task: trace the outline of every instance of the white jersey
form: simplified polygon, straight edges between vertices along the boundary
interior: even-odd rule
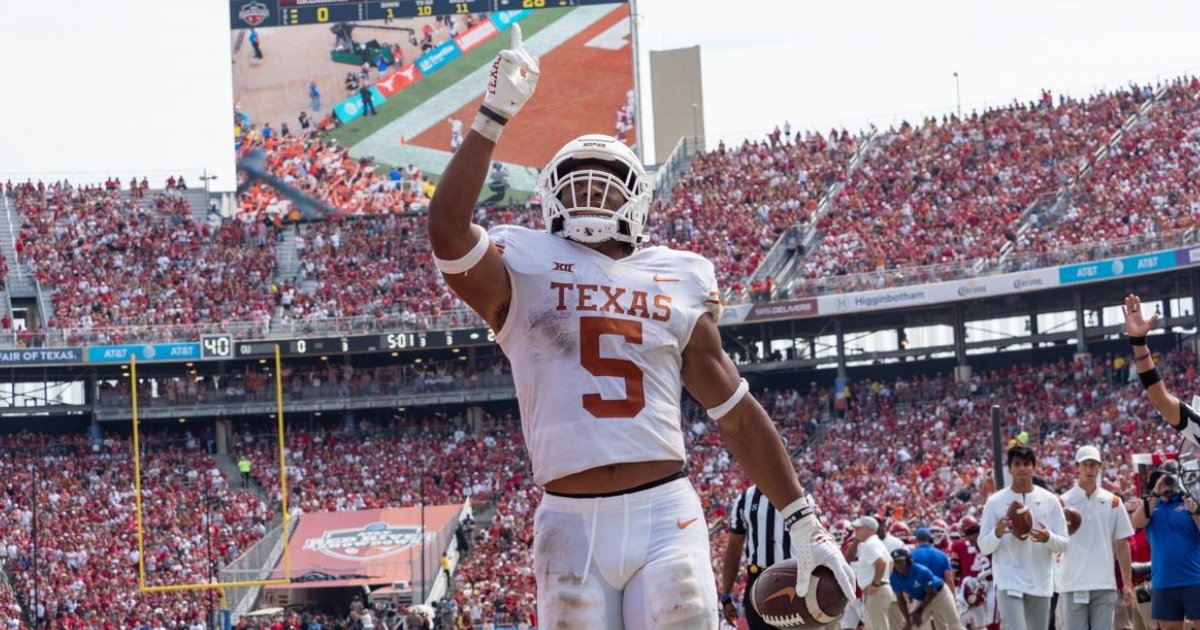
[[[497,340],[512,364],[524,435],[533,465],[535,483],[540,485],[588,469],[620,463],[665,460],[686,461],[680,417],[682,353],[700,317],[707,311],[719,315],[720,306],[713,265],[700,256],[663,247],[643,248],[620,261],[550,233],[503,225],[488,232],[502,253],[512,287],[512,301]]]

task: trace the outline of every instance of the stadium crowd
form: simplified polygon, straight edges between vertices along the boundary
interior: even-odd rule
[[[61,329],[103,329],[114,326],[171,326],[234,321],[269,321],[273,308],[268,290],[275,261],[273,243],[262,224],[232,220],[217,227],[194,221],[189,203],[176,191],[166,191],[148,204],[122,198],[120,192],[59,183],[37,191],[22,187],[15,197],[22,223],[16,246],[30,277],[53,289],[53,310],[46,327]],[[120,331],[104,340],[115,344],[123,341]]]
[[[1149,239],[1162,235],[1168,235],[1200,225],[1200,78],[1192,77],[1173,80],[1142,123],[1128,130],[1113,144],[1105,158],[1096,162],[1069,192],[1069,202],[1059,217],[1033,218],[1030,232],[1018,238],[1018,249],[1046,254],[1076,249],[1082,244],[1100,248],[1128,239]],[[1079,261],[1042,258],[1043,264]]]
[[[694,251],[712,260],[733,300],[875,288],[973,273],[971,266],[993,266],[1005,251],[1029,265],[1074,262],[1123,239],[1166,235],[1195,227],[1200,211],[1198,78],[1182,77],[1160,87],[1136,86],[1076,99],[1044,93],[1039,100],[910,124],[859,138],[839,129],[823,133],[775,129],[765,139],[699,153],[678,178],[670,202],[655,201],[651,210],[651,242]],[[112,343],[155,335],[151,327],[251,321],[262,328],[356,316],[400,326],[460,325],[465,321],[440,321],[445,313],[459,314],[463,305],[445,290],[430,258],[422,215],[435,187],[417,167],[382,169],[369,158],[355,158],[321,129],[312,126],[297,133],[247,133],[241,153],[262,150],[268,172],[333,208],[332,219],[314,221],[267,185],[257,182],[241,194],[234,218],[198,224],[175,186],[153,199],[140,182],[128,199],[121,197],[119,181],[97,186],[32,183],[5,186],[23,222],[15,245],[25,272],[54,290],[52,329],[103,331],[112,326],[143,326],[88,338]],[[750,278],[782,235],[785,247],[803,256],[798,279]],[[274,284],[275,249],[287,224],[296,222],[299,272]],[[480,207],[477,219],[486,226],[503,223],[539,226],[535,210]],[[821,236],[807,252],[797,239],[814,230]],[[1144,119],[1122,131],[1130,118],[1155,98]],[[1095,242],[1081,242],[1081,234],[1099,234]]]
[[[782,135],[777,129],[767,140],[754,142],[747,140],[741,146],[729,148],[722,141],[715,150],[698,155],[676,183],[671,203],[656,201],[652,208],[649,223],[653,243],[696,252],[713,261],[719,277],[737,294],[750,289],[758,293],[769,288],[746,286],[747,280],[784,230],[811,220],[821,199],[832,184],[841,180],[860,141],[846,131],[831,130],[828,135],[816,133]]]
[[[108,439],[96,442],[82,436],[51,436],[25,433],[0,437],[0,474],[6,490],[0,498],[0,543],[10,550],[6,566],[22,609],[38,619],[37,627],[116,630],[143,627],[200,628],[207,622],[207,595],[187,592],[138,594],[139,561],[130,440]],[[142,476],[145,564],[145,582],[147,586],[198,583],[238,556],[266,532],[275,515],[255,494],[231,489],[213,461],[195,442],[180,444],[156,443],[164,448],[146,451]],[[34,509],[36,505],[37,546],[34,541]]]
[[[929,118],[917,124],[906,123],[875,138],[855,172],[835,198],[831,210],[817,220],[824,237],[805,262],[804,275],[811,280],[834,276],[916,267],[994,261],[1020,228],[1023,210],[1043,195],[1055,192],[1077,174],[1095,150],[1104,145],[1151,92],[1137,87],[1080,99],[1060,97],[1057,106],[1047,91],[1038,102],[1013,104],[962,117]]]
[[[859,381],[840,394],[813,384],[804,390],[764,390],[755,392],[784,434],[802,479],[827,523],[866,512],[912,526],[977,514],[990,489],[987,409],[995,403],[1004,410],[1006,436],[1036,446],[1049,487],[1062,492],[1074,481],[1071,454],[1082,443],[1098,444],[1108,455],[1104,480],[1108,488],[1127,495],[1132,491],[1131,453],[1170,451],[1168,436],[1145,419],[1153,416],[1125,359],[1108,356],[1088,362],[1064,360],[979,372],[960,384],[947,375],[916,376],[884,381]],[[484,432],[470,433],[463,417],[438,414],[382,425],[361,421],[354,427],[289,433],[286,450],[290,505],[298,512],[454,503],[468,500],[491,519],[479,524],[453,576],[456,614],[473,621],[494,616],[512,621],[533,615],[535,588],[529,571],[532,518],[541,494],[532,484],[520,431],[511,411],[488,416]],[[2,447],[14,454],[0,462],[6,491],[0,500],[0,548],[17,550],[7,561],[21,606],[29,612],[32,599],[31,512],[34,468],[45,475],[37,484],[45,499],[39,502],[41,600],[58,627],[132,628],[151,619],[176,628],[197,622],[203,598],[136,595],[136,546],[128,440],[111,437],[93,446],[86,438],[23,434],[4,437]],[[276,442],[244,426],[231,437],[232,452],[252,460],[252,477],[265,496],[231,488],[199,443],[148,451],[142,476],[147,507],[147,567],[149,583],[179,583],[204,574],[206,521],[182,508],[211,502],[218,507],[211,529],[213,558],[222,564],[244,550],[272,524],[279,498]],[[719,565],[729,508],[748,480],[720,444],[716,424],[691,402],[685,404],[683,423],[690,457],[689,474],[701,497],[713,535],[714,563]],[[1200,387],[1193,351],[1167,353],[1160,364],[1170,388],[1183,392]],[[823,440],[821,448],[805,448],[813,435]]]

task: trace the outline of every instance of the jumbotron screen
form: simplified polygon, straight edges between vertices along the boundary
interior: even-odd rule
[[[567,140],[589,132],[617,136],[633,147],[637,141],[629,4],[607,0],[515,0],[319,2],[300,0],[237,0],[231,3],[231,39],[235,108],[239,128],[293,134],[324,124],[330,136],[349,149],[351,156],[402,169],[412,166],[434,176],[443,172],[460,140],[468,131],[481,102],[491,64],[497,52],[510,45],[512,24],[521,24],[526,49],[540,59],[541,76],[534,98],[508,126],[493,158],[506,166],[511,191],[532,191],[537,173]]]

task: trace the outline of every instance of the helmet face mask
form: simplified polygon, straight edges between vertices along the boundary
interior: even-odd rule
[[[614,240],[636,245],[649,239],[643,232],[648,215],[651,191],[647,174],[631,150],[615,139],[607,136],[591,135],[580,137],[563,147],[539,177],[536,191],[542,199],[544,224],[548,232],[582,243],[597,243]]]

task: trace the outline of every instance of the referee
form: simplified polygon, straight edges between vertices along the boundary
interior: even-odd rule
[[[1126,297],[1122,310],[1124,315],[1127,337],[1132,347],[1135,361],[1141,382],[1151,403],[1163,418],[1188,441],[1200,447],[1200,413],[1168,391],[1156,366],[1152,355],[1147,346],[1147,336],[1158,321],[1157,313],[1147,319],[1143,310],[1140,298],[1132,294]]]
[[[743,608],[750,630],[776,630],[759,616],[752,605],[750,593],[754,583],[760,574],[769,567],[791,557],[791,545],[790,534],[781,515],[756,485],[751,485],[739,497],[730,517],[730,533],[722,567],[722,593],[721,602],[723,617],[732,626],[737,626],[738,613],[731,594],[743,556],[747,563],[747,583],[743,598]],[[836,629],[837,620],[827,626]],[[809,496],[810,505],[816,505]]]

